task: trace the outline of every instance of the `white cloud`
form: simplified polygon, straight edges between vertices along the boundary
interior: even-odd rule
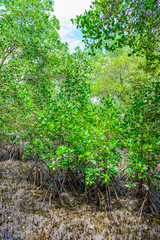
[[[68,42],[69,47],[71,52],[73,52],[75,47],[79,46],[83,48],[83,44],[81,40],[82,38],[80,31],[81,30],[77,30],[75,26],[73,26],[70,20],[71,18],[75,18],[77,14],[78,15],[82,13],[86,10],[89,9],[91,2],[91,0],[55,0],[54,9],[54,13],[56,16],[60,21],[61,29],[59,32],[60,35],[63,42]]]
[[[69,47],[71,52],[73,52],[76,47],[78,46],[83,47],[83,42],[82,44],[81,40],[70,39],[66,39],[66,42],[69,42]]]
[[[86,10],[84,9],[89,9],[90,3],[91,5],[91,0],[55,0],[54,8],[55,12],[55,16],[56,15],[59,20],[60,18],[60,20],[65,18],[66,19],[74,18],[75,16],[84,12]]]
[[[59,33],[61,37],[62,42],[67,42],[69,46],[71,52],[73,52],[75,48],[76,47],[78,46],[83,47],[83,44],[81,40],[82,39],[82,35],[80,31],[75,28],[70,21],[71,20],[63,20],[61,23],[61,31],[60,29]]]
[[[71,21],[66,19],[67,20],[61,20],[60,25],[61,23],[61,28],[59,32],[59,33],[62,38],[66,35],[71,34],[73,36],[75,35],[71,32],[76,29],[75,26],[72,25]]]

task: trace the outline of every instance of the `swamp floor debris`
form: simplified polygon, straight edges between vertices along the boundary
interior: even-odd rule
[[[31,181],[23,180],[19,181],[19,178],[23,173],[28,171],[30,162],[11,160],[0,161],[0,239],[29,240],[104,240],[108,239],[113,240],[160,240],[160,216],[153,216],[150,214],[144,214],[140,222],[136,211],[133,211],[130,204],[127,204],[127,198],[120,198],[124,205],[120,207],[113,203],[113,208],[111,212],[105,212],[98,210],[94,202],[92,204],[86,203],[77,204],[74,208],[66,205],[66,207],[61,207],[58,200],[52,202],[50,207],[47,198],[44,205],[43,202],[45,192],[41,189],[35,193],[35,189]],[[133,205],[134,203],[134,199],[131,204]]]

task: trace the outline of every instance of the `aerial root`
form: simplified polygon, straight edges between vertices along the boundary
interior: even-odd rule
[[[129,203],[138,192],[139,191],[139,187],[136,187],[135,192],[134,190],[131,196],[127,202],[127,205]]]
[[[49,180],[53,177],[53,173],[49,175],[42,183],[36,190],[35,192],[36,192],[42,188],[46,183],[48,183]]]
[[[47,192],[46,192],[43,200],[42,207],[44,206],[45,200],[49,192],[52,187],[52,186],[48,188]]]
[[[111,196],[110,189],[107,183],[106,186],[106,191],[107,201],[107,205],[106,210],[110,210],[111,208]]]
[[[112,182],[111,181],[111,185],[114,191],[117,201],[119,200],[119,198],[116,190]]]
[[[104,209],[106,210],[107,206],[107,204],[105,198],[105,197],[100,190],[101,189],[97,189],[98,199],[99,197],[100,208],[102,208],[104,203]],[[101,196],[101,197],[100,198],[100,196]]]
[[[19,183],[21,180],[28,180],[31,175],[33,174],[34,171],[34,168],[36,166],[37,162],[33,164],[33,166],[31,167],[31,169],[29,170],[29,173],[26,174],[26,175],[19,178],[18,183]],[[27,176],[26,176],[27,175]]]
[[[150,209],[153,215],[157,214],[157,209],[156,205],[152,200],[150,196],[149,192],[146,192],[145,197],[141,198],[139,202],[134,209],[135,210],[140,204],[141,206],[138,213],[139,215],[139,222],[141,219],[143,210],[146,203],[147,203],[148,209]]]

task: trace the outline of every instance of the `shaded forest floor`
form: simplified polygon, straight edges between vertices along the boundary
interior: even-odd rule
[[[108,212],[100,211],[94,202],[87,203],[83,197],[79,203],[79,196],[75,196],[74,191],[69,193],[71,197],[77,203],[72,207],[66,204],[66,206],[62,207],[58,198],[51,202],[51,206],[49,206],[49,198],[44,200],[45,192],[46,192],[43,188],[36,192],[33,183],[32,177],[27,180],[20,177],[28,173],[33,161],[4,160],[0,162],[0,234],[0,239],[33,240],[51,240],[103,240],[107,239],[118,240],[160,240],[160,217],[145,213],[144,214],[140,222],[136,211],[133,211],[132,207],[135,203],[137,201],[133,199],[130,203],[126,204],[128,199],[123,196],[119,197],[122,204],[118,205],[116,199],[112,198],[112,211]]]

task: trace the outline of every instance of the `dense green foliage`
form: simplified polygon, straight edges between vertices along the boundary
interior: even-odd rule
[[[148,187],[149,190],[151,184],[159,179],[159,174],[157,170],[155,171],[159,162],[158,156],[159,152],[159,131],[158,127],[159,123],[159,117],[158,119],[159,113],[159,84],[157,81],[156,83],[152,83],[149,87],[143,86],[139,93],[132,96],[132,104],[126,113],[124,117],[123,126],[124,132],[123,130],[122,141],[127,148],[128,152],[128,159],[127,166],[128,164],[127,170],[133,181],[137,177],[140,179],[146,179]]]
[[[77,16],[75,20],[76,25],[81,29],[85,39],[85,42],[94,46],[99,47],[102,45],[108,50],[114,51],[118,47],[122,48],[125,45],[129,45],[132,50],[132,54],[137,53],[137,55],[145,55],[147,63],[147,67],[153,64],[155,65],[160,61],[159,48],[159,42],[160,30],[159,26],[160,18],[160,5],[158,0],[131,1],[111,0],[95,0],[90,7],[90,10],[85,12],[84,15]]]
[[[1,6],[6,8],[1,8],[0,29],[0,60],[1,58],[0,67],[0,98],[2,110],[1,121],[3,122],[3,126],[1,134],[13,131],[18,131],[22,128],[27,128],[28,124],[26,123],[33,120],[35,111],[37,107],[41,108],[47,99],[52,96],[54,88],[53,81],[53,76],[57,76],[57,68],[59,68],[59,62],[61,61],[63,49],[57,30],[59,26],[58,20],[54,17],[50,19],[50,15],[45,11],[52,11],[53,1],[47,1],[43,4],[39,4],[39,1],[27,1],[2,1]],[[13,128],[12,124],[16,126]],[[54,66],[51,69],[50,66]]]
[[[159,133],[158,128],[160,112],[159,105],[159,97],[160,93],[158,71],[159,73],[159,1],[143,1],[143,3],[131,1],[96,1],[92,4],[91,9],[82,16],[77,17],[76,22],[81,28],[85,37],[93,39],[98,47],[103,46],[108,50],[117,50],[111,54],[105,52],[97,51],[97,55],[93,56],[89,55],[89,51],[77,49],[74,53],[70,54],[67,45],[62,43],[58,34],[59,23],[55,16],[50,14],[53,10],[53,1],[48,0],[43,2],[27,0],[2,0],[0,22],[1,29],[0,40],[0,108],[1,112],[0,119],[0,141],[25,142],[24,157],[31,156],[36,159],[42,159],[53,172],[78,172],[84,179],[85,195],[90,185],[94,185],[98,189],[100,183],[104,183],[109,194],[110,186],[114,187],[114,182],[121,173],[121,165],[125,169],[125,173],[128,177],[129,187],[145,184],[147,194],[150,190],[151,183],[159,189]],[[121,160],[118,148],[125,150],[127,157],[125,162]],[[100,96],[100,104],[95,104],[90,101],[90,96]],[[139,52],[140,56],[130,56],[130,52]],[[148,194],[147,200],[152,201]],[[123,47],[120,51],[117,47]],[[130,48],[124,46],[129,44]]]
[[[118,49],[113,52],[115,53],[108,53],[108,54],[101,52],[92,58],[92,74],[91,91],[93,96],[97,95],[106,96],[106,94],[112,93],[115,97],[119,99],[121,102],[126,104],[130,99],[130,94],[136,92],[141,89],[142,85],[149,85],[153,81],[158,81],[159,78],[158,73],[160,70],[157,65],[157,69],[153,72],[146,72],[145,67],[145,61],[143,57],[139,57],[135,56],[129,57],[128,54],[131,50],[128,48],[123,48],[122,50]]]

